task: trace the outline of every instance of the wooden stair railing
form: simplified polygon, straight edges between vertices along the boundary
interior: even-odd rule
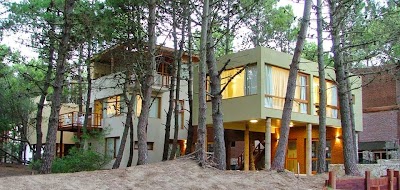
[[[253,152],[254,160],[255,164],[259,162],[263,156],[265,152],[265,143],[264,141],[260,141],[260,142],[256,147]],[[239,168],[237,169],[242,170],[244,167],[244,152],[242,152],[238,158],[238,164]],[[263,145],[263,148],[261,148],[261,145]]]

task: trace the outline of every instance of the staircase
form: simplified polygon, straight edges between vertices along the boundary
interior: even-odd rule
[[[254,163],[256,167],[256,169],[260,169],[260,167],[257,167],[258,163],[261,161],[265,154],[265,142],[263,141],[259,141],[259,142],[256,146],[252,154],[253,154],[254,159]],[[242,152],[242,154],[237,158],[238,160],[238,166],[239,166],[238,170],[243,170],[244,168],[244,152]]]

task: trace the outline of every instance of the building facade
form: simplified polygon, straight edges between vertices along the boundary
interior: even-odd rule
[[[219,61],[219,67],[229,59],[230,61],[227,68],[221,75],[221,86],[228,85],[223,93],[222,110],[224,117],[225,138],[228,158],[227,165],[233,168],[249,168],[250,160],[255,160],[255,165],[261,168],[265,167],[269,168],[280,137],[279,132],[289,73],[289,66],[291,62],[292,55],[261,47],[247,50],[221,57]],[[317,64],[307,60],[301,59],[294,101],[288,147],[286,157],[286,169],[296,172],[311,174],[316,168],[318,137],[319,81]],[[343,148],[337,89],[334,81],[335,74],[333,68],[326,68],[327,98],[327,164],[343,163]],[[354,99],[355,121],[356,131],[362,131],[361,87],[352,92]],[[208,147],[212,149],[213,136],[212,131],[211,102],[207,102],[207,122],[208,130],[207,135]],[[194,100],[194,115],[198,114],[198,102]],[[198,89],[194,88],[194,99],[197,99]],[[362,81],[355,81],[353,85],[360,85]],[[195,74],[194,83],[197,85],[198,79]],[[197,125],[198,121],[194,116],[194,125]],[[242,70],[241,74],[235,74]]]
[[[359,160],[362,162],[374,162],[378,159],[398,158],[397,154],[395,155],[399,148],[400,132],[400,83],[399,68],[395,65],[387,65],[385,66],[373,67],[355,70],[358,73],[364,76],[362,81],[363,85],[363,126],[364,130],[359,134]],[[365,151],[373,153],[371,155],[361,153]]]

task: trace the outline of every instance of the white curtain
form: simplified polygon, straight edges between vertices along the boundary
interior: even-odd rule
[[[265,94],[268,95],[273,95],[273,90],[272,73],[272,67],[269,65],[265,65],[265,70],[266,74],[265,81]],[[265,107],[270,108],[272,108],[273,104],[272,97],[265,97]]]
[[[287,87],[287,81],[289,76],[289,72],[288,70],[276,67],[272,67],[272,71],[273,77],[272,76],[273,84],[273,95],[275,96],[273,99],[273,108],[278,109],[283,109],[284,104],[285,100],[286,93]]]
[[[307,77],[305,76],[300,76],[300,99],[303,100],[307,100],[306,93],[307,95],[307,87],[306,89],[307,83]],[[307,104],[305,103],[300,103],[300,113],[307,113]]]

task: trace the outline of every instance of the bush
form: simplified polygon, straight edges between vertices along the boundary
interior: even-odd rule
[[[73,147],[70,151],[68,155],[62,158],[57,158],[53,161],[52,168],[52,173],[67,173],[83,171],[91,171],[100,169],[106,164],[110,161],[110,159],[103,155],[97,152],[90,150],[84,150]]]

